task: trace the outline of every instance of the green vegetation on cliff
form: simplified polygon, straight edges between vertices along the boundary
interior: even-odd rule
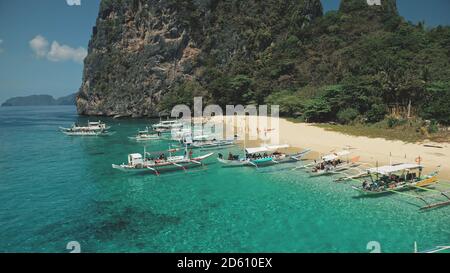
[[[430,120],[432,124],[450,125],[450,27],[427,28],[424,23],[414,24],[407,22],[398,14],[395,0],[383,0],[381,6],[369,6],[365,0],[342,0],[340,9],[323,15],[320,1],[316,0],[247,0],[188,0],[184,1],[166,0],[103,0],[85,68],[85,78],[78,104],[81,113],[110,115],[128,113],[135,116],[152,115],[169,110],[173,105],[181,103],[191,104],[193,95],[202,95],[206,104],[278,104],[283,115],[313,122],[335,122],[343,124],[387,124],[387,120],[404,120],[408,115],[414,119]]]
[[[411,116],[434,120],[446,125],[450,124],[450,108],[447,104],[450,100],[450,27],[440,27],[432,29],[425,28],[424,23],[414,24],[407,22],[397,14],[395,1],[383,1],[383,6],[368,6],[364,0],[343,0],[339,11],[327,13],[310,24],[305,24],[290,17],[285,17],[281,23],[269,22],[266,29],[258,28],[256,34],[249,26],[266,24],[258,20],[258,16],[241,17],[224,3],[220,8],[224,12],[217,15],[226,22],[242,22],[242,29],[237,33],[244,33],[249,45],[248,54],[233,59],[225,65],[221,65],[220,61],[228,52],[211,46],[213,53],[201,60],[203,74],[197,79],[205,90],[209,91],[210,103],[229,104],[271,103],[280,105],[282,114],[288,116],[298,116],[308,121],[319,122],[333,121],[345,124],[355,122],[375,123],[384,119],[387,114],[401,118],[407,115],[408,109]],[[215,35],[204,37],[204,42],[208,45],[217,40]],[[276,10],[267,9],[264,18],[271,18],[271,12],[278,14]],[[276,31],[272,24],[280,26]],[[217,29],[214,33],[224,34]]]

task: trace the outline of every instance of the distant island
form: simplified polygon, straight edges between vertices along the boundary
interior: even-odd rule
[[[45,106],[68,105],[75,105],[76,93],[66,96],[55,99],[52,95],[33,95],[21,97],[15,97],[11,98],[6,101],[1,105],[2,107],[15,106]]]

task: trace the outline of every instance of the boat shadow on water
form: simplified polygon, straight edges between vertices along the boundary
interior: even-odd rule
[[[89,155],[92,156],[105,155],[105,152],[97,151],[99,152],[88,152]]]
[[[381,198],[389,195],[392,195],[392,193],[381,193],[383,194],[373,195],[361,195],[353,196],[352,199],[357,200],[365,200],[363,199],[369,200],[373,200],[377,199],[382,200]],[[422,206],[418,203],[416,203],[407,199],[402,198],[398,197],[394,197],[391,199],[394,199],[403,203],[411,205],[420,209]]]
[[[209,163],[201,165],[194,165],[187,167],[186,166],[186,170],[180,170],[180,168],[175,167],[167,169],[162,169],[158,171],[160,175],[157,175],[151,170],[139,172],[134,173],[133,176],[138,177],[147,177],[149,176],[159,178],[170,178],[186,176],[187,175],[192,176],[199,175],[209,170],[209,167],[216,164],[216,163],[211,162],[213,163]]]

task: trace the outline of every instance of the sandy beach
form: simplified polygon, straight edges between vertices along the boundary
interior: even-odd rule
[[[346,135],[341,133],[329,131],[311,124],[291,122],[282,118],[278,118],[279,138],[279,144],[288,144],[296,148],[305,149],[307,148],[315,151],[308,156],[311,158],[316,158],[320,155],[328,154],[332,152],[348,148],[352,151],[352,155],[359,156],[361,161],[372,165],[384,165],[400,163],[414,163],[419,156],[424,167],[426,172],[431,172],[435,170],[440,166],[440,179],[450,180],[450,165],[448,165],[450,158],[450,147],[449,143],[435,143],[431,142],[415,143],[407,143],[400,141],[395,141],[378,138],[374,138]],[[223,117],[217,116],[211,119],[214,123],[223,121]],[[438,146],[443,148],[427,147],[428,145],[433,146]],[[260,130],[265,130],[268,126],[260,128]],[[248,142],[248,144],[252,144],[256,142]]]
[[[420,156],[421,162],[426,168],[425,170],[430,172],[436,169],[440,166],[440,177],[444,179],[450,179],[450,167],[448,163],[450,159],[450,147],[448,143],[445,144],[428,142],[424,143],[407,143],[400,141],[394,141],[378,138],[371,138],[346,135],[341,133],[329,131],[310,124],[300,123],[294,123],[281,118],[279,122],[280,132],[280,142],[289,144],[296,147],[309,148],[319,153],[324,154],[347,147],[351,147],[353,154],[361,157],[361,161],[375,165],[377,161],[379,165],[383,165],[391,163],[413,163]],[[444,148],[427,147],[423,145],[439,146]]]

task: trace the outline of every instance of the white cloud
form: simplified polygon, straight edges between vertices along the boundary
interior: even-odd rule
[[[66,0],[66,3],[70,6],[75,6],[73,5],[77,6],[80,6],[81,4],[81,0]]]
[[[33,51],[36,57],[41,58],[45,58],[53,62],[70,61],[70,60],[78,63],[82,63],[84,59],[87,55],[87,51],[82,47],[77,48],[73,48],[67,45],[61,44],[59,42],[55,41],[52,42],[49,49],[49,42],[42,35],[38,35],[30,41],[30,47]]]
[[[29,45],[32,50],[37,58],[43,58],[47,56],[49,43],[43,36],[39,35],[36,36],[36,37],[32,39],[29,43]]]
[[[60,45],[57,41],[53,41],[51,48],[47,55],[47,58],[51,61],[57,62],[62,61],[72,60],[78,63],[82,63],[84,59],[87,55],[87,50],[81,47],[77,48],[76,49],[66,45]]]

